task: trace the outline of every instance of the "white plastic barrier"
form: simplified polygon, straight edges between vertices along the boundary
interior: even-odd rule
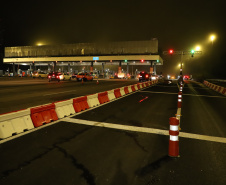
[[[89,106],[90,107],[94,107],[100,105],[100,103],[98,99],[98,93],[95,94],[91,95],[88,95],[87,98],[87,102]]]
[[[13,112],[1,115],[0,116],[0,138],[3,139],[12,136],[13,134],[17,134],[25,131],[34,128],[30,115],[30,107],[29,109],[21,110],[22,111]]]
[[[66,116],[68,116],[76,113],[75,112],[73,105],[73,99],[71,99],[69,100],[63,101],[54,103],[55,105],[55,110],[57,114],[58,118],[62,118]]]
[[[134,84],[134,87],[137,92],[138,89],[137,84]]]
[[[123,86],[121,89],[120,87],[120,91],[122,97],[123,96],[125,95],[125,91]]]
[[[128,89],[129,93],[133,92],[130,85],[129,87],[128,85]]]
[[[108,95],[109,101],[114,100],[116,98],[114,92],[114,90],[110,90],[106,92],[108,92]]]

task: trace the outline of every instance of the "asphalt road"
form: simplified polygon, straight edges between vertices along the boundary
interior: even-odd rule
[[[169,118],[175,116],[177,109],[177,97],[178,89],[175,84],[168,85],[162,84],[145,89],[101,106],[61,120],[56,123],[46,125],[24,135],[0,144],[0,184],[24,184],[39,184],[98,185],[148,185],[152,184],[165,185],[185,185],[189,184],[198,185],[202,184],[209,185],[215,184],[220,185],[226,185],[226,138],[226,116],[225,112],[226,104],[226,97],[219,94],[198,83],[188,81],[185,85],[183,92],[183,97],[180,139],[180,157],[174,158],[168,156],[168,148],[169,136],[162,133],[168,132],[169,124]],[[162,130],[154,133],[148,132],[155,129]],[[214,142],[215,137],[220,137],[217,142]],[[145,129],[146,132],[140,132],[140,128]]]
[[[69,81],[62,81],[58,83],[57,81],[50,82],[46,79],[42,79],[22,78],[16,77],[18,78],[0,78],[0,114],[3,113],[14,111],[27,108],[41,105],[77,97],[96,93],[108,90],[114,89],[114,88],[126,86],[132,84],[137,83],[137,80],[120,80],[114,79],[108,80],[104,80],[98,79],[99,85],[97,85],[96,80],[82,83],[75,80]]]

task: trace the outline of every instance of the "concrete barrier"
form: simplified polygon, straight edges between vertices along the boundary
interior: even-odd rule
[[[18,111],[0,115],[0,138],[3,139],[11,136],[15,134],[21,133],[27,130],[33,129],[34,127],[30,115],[30,110],[29,108],[27,109]]]

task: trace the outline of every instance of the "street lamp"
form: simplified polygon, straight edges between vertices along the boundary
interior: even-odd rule
[[[195,51],[200,51],[201,49],[201,47],[199,45],[195,47]]]
[[[181,68],[181,64],[182,66],[184,66],[183,62],[182,65],[181,63],[177,65],[179,66],[177,67]]]
[[[216,36],[215,35],[211,35],[210,38],[211,43],[212,41],[212,46],[213,44],[214,39],[215,41]]]

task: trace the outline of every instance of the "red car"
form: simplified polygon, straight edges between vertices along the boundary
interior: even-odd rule
[[[59,81],[64,79],[64,75],[62,73],[58,72],[51,72],[53,73],[49,73],[48,75],[48,79],[49,83],[51,81],[58,81],[59,83]]]
[[[93,76],[92,76],[88,73],[80,72],[79,74],[78,72],[76,79],[77,77],[77,81],[81,81],[83,78],[83,81],[92,81],[93,80]]]

